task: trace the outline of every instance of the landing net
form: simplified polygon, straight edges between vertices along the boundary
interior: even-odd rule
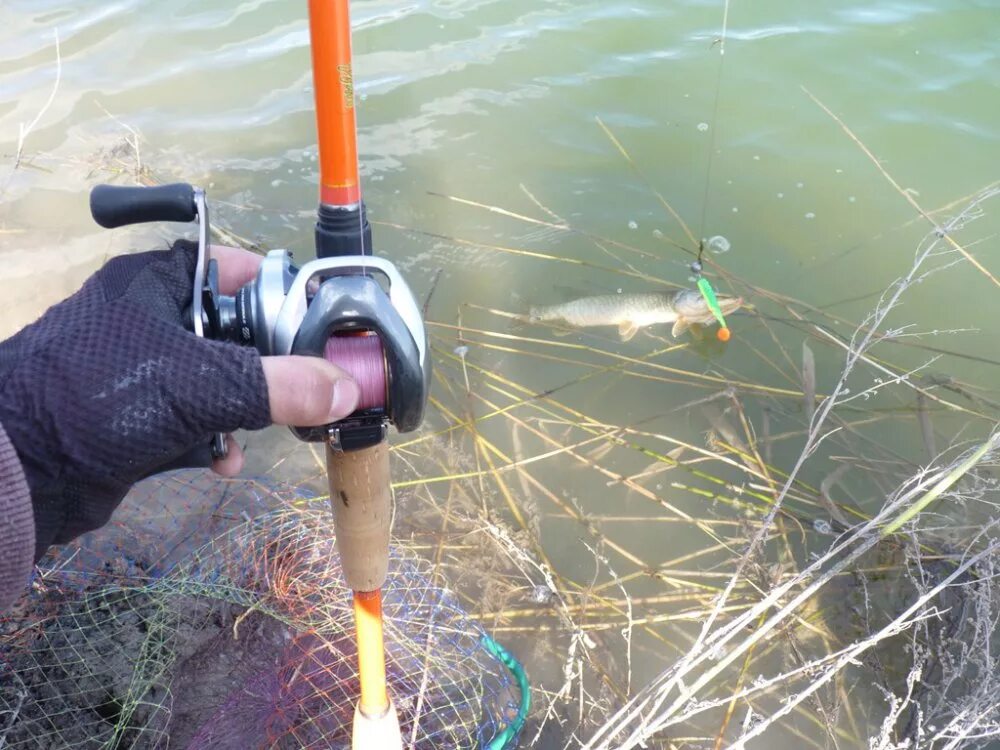
[[[350,592],[343,585],[327,501],[270,481],[228,481],[193,472],[181,472],[141,483],[127,499],[111,524],[44,559],[31,591],[0,624],[0,748],[347,748],[357,689]],[[394,551],[384,595],[389,690],[400,716],[405,746],[424,749],[489,747],[516,718],[521,693],[480,627],[467,616],[456,595],[432,581],[431,569],[411,553]]]

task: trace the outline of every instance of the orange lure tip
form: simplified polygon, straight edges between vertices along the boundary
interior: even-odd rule
[[[720,327],[717,331],[717,339],[723,342],[728,342],[731,337],[731,331],[726,327]]]

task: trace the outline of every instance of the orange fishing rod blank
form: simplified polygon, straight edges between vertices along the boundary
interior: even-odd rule
[[[320,168],[320,202],[328,205],[346,206],[360,203],[360,193],[352,64],[351,59],[351,35],[348,0],[309,0],[310,26]]]
[[[367,716],[373,718],[383,716],[389,708],[389,702],[386,683],[381,591],[377,590],[372,592],[355,591],[353,599],[357,637],[359,668],[359,677],[361,688],[360,711]]]

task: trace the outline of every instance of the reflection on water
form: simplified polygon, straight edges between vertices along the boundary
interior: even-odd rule
[[[490,515],[523,530],[532,558],[550,563],[583,640],[573,650],[594,671],[585,686],[597,706],[611,707],[686,651],[708,595],[723,585],[753,512],[736,501],[768,489],[792,465],[803,441],[801,342],[808,338],[816,357],[818,394],[830,393],[845,356],[841,345],[889,283],[906,271],[928,226],[901,191],[925,211],[960,210],[966,198],[997,178],[1000,130],[994,109],[999,50],[992,3],[796,4],[784,2],[730,3],[722,57],[722,2],[376,1],[353,3],[363,179],[378,251],[399,263],[422,298],[441,272],[428,307],[439,373],[429,430],[439,430]],[[72,290],[109,255],[159,244],[185,226],[98,232],[87,214],[87,189],[99,181],[188,180],[208,187],[218,225],[248,241],[309,257],[317,178],[305,5],[281,0],[75,3],[68,0],[4,0],[0,12],[0,255],[3,261],[1,334],[8,335]],[[930,427],[939,444],[980,436],[996,413],[991,390],[1000,351],[988,327],[999,311],[994,283],[963,261],[911,288],[885,326],[924,335],[884,344],[876,355],[891,372],[861,368],[847,385],[856,394],[883,385],[835,412],[839,430],[806,467],[794,523],[831,522],[815,492],[840,465],[851,465],[826,490],[859,512],[871,512],[904,474],[927,460],[913,391],[892,377],[934,362],[913,377],[938,378]],[[566,335],[521,320],[528,307],[593,294],[689,284],[691,255],[701,237],[709,238],[710,270],[719,289],[745,295],[754,306],[733,318],[734,339],[727,347],[700,332],[676,341],[656,326],[625,345],[597,330]],[[523,601],[503,602],[511,613],[482,612],[522,654],[538,656],[532,679],[554,692],[564,684],[570,638],[561,615],[530,600],[542,580],[528,579]],[[317,478],[314,456],[284,433],[273,431],[249,438],[255,470]],[[995,274],[995,206],[961,240]],[[803,532],[771,561],[780,567],[820,542]],[[572,731],[547,724],[539,747],[560,747]],[[407,492],[446,499],[446,480]],[[399,476],[419,478],[400,448]],[[19,134],[35,117],[16,170]],[[523,628],[530,614],[550,630]],[[847,134],[810,94],[852,129]],[[622,627],[634,635],[627,661]]]

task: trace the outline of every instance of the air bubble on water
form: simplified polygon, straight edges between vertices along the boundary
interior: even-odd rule
[[[835,171],[837,174],[841,174],[843,173],[843,169],[839,168],[836,168]]]
[[[280,186],[280,185],[284,184],[284,181],[280,179],[276,179],[271,181],[270,185],[275,188]]]
[[[291,168],[287,170],[288,172],[288,174],[293,174],[293,168],[292,170]]]
[[[659,239],[663,237],[664,236],[661,230],[658,229],[654,229],[652,233],[653,236]]]
[[[725,236],[717,235],[708,239],[706,246],[709,251],[715,254],[721,254],[727,252],[731,249],[731,243]]]
[[[733,181],[731,180],[727,180],[727,184],[730,185],[734,184],[733,183]]]
[[[702,132],[708,131],[709,127],[708,123],[704,122],[702,122],[697,125],[697,129]]]
[[[633,220],[629,220],[628,225],[629,229],[634,230],[638,229],[638,223]]]
[[[816,518],[813,523],[814,530],[819,533],[825,535],[834,533],[831,525],[827,520],[820,518]]]
[[[362,93],[359,98],[363,102],[367,100],[368,96],[368,94],[366,93]]]
[[[657,483],[655,486],[656,490],[662,490],[662,486],[663,487],[661,483]]]
[[[733,208],[732,206],[732,212],[734,213],[738,213],[739,210],[738,207],[734,206]]]
[[[466,357],[469,351],[469,347],[466,345],[461,345],[454,348],[454,354],[458,356],[463,359]]]
[[[616,292],[618,293],[616,294],[621,294],[623,293],[623,289],[621,288],[617,288]]]
[[[802,188],[804,187],[804,182],[797,182],[796,185],[796,187],[801,189]]]
[[[814,219],[816,215],[814,212],[808,212],[804,215],[806,219]]]
[[[856,201],[856,197],[852,195],[848,197],[848,202],[853,203],[857,202]]]
[[[758,161],[760,161],[761,157],[758,155],[754,155],[753,158],[753,160]]]
[[[784,193],[782,192],[778,192],[777,194],[777,198],[781,199],[784,197]]]

